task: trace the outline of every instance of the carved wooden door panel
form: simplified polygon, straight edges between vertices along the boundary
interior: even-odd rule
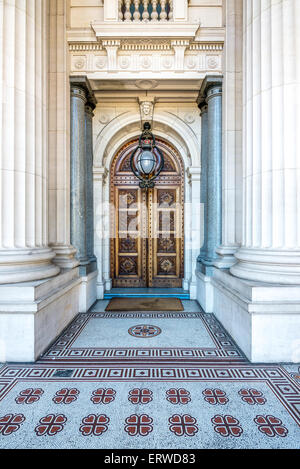
[[[180,156],[165,142],[157,140],[164,154],[165,168],[157,179],[155,188],[147,191],[139,187],[139,182],[130,169],[130,156],[138,141],[136,140],[126,145],[115,157],[111,171],[111,215],[111,238],[110,242],[111,258],[111,275],[114,287],[181,287],[184,269],[183,249],[184,245],[183,228],[183,216],[184,192],[183,169]]]
[[[145,225],[144,221],[145,217],[143,199],[144,193],[137,187],[128,188],[127,186],[115,187],[116,215],[116,240],[115,249],[116,253],[115,258],[115,273],[114,286],[130,286],[141,287],[146,286],[146,277],[145,266],[143,262],[145,246],[144,246],[146,239],[144,232]]]
[[[183,225],[182,214],[181,193],[180,186],[163,186],[159,184],[149,193],[149,216],[151,217],[149,225],[150,230],[149,239],[149,287],[181,287],[182,283],[183,271],[182,254],[183,236],[182,229]]]

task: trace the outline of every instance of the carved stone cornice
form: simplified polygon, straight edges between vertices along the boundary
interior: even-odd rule
[[[159,22],[147,23],[145,26],[145,23],[119,22],[99,22],[95,21],[90,24],[98,39],[103,39],[112,38],[116,39],[129,38],[140,38],[144,37],[153,38],[165,38],[192,39],[196,37],[199,27],[198,23],[165,22],[161,25]]]

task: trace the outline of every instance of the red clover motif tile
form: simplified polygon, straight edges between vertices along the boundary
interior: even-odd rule
[[[0,418],[0,435],[4,436],[8,436],[17,431],[20,429],[22,423],[26,420],[24,415],[22,414],[8,414]]]
[[[169,427],[170,431],[176,435],[177,436],[183,436],[185,435],[190,437],[194,436],[198,432],[197,419],[189,415],[182,415],[176,414],[169,418],[169,422],[170,426]]]
[[[288,434],[288,429],[283,425],[282,420],[271,415],[264,416],[262,415],[258,415],[254,420],[254,421],[258,427],[259,431],[268,437],[275,437],[277,436],[282,437],[286,437]]]
[[[219,434],[223,437],[227,437],[231,436],[235,437],[239,437],[242,435],[243,431],[242,427],[239,424],[239,420],[232,416],[228,415],[222,416],[224,415],[216,415],[212,420],[214,427],[215,432]]]
[[[242,397],[242,401],[243,401],[250,405],[254,405],[256,404],[260,405],[264,405],[267,401],[262,392],[255,389],[241,389],[238,394]]]
[[[153,420],[149,415],[145,414],[140,415],[134,414],[133,414],[125,420],[125,432],[129,435],[133,437],[136,436],[148,436],[153,430]]]
[[[105,404],[105,405],[109,404],[115,400],[116,392],[114,389],[110,388],[106,389],[102,388],[100,388],[95,391],[94,390],[92,394],[91,401],[95,404]]]
[[[185,389],[181,388],[180,389],[170,388],[166,393],[166,400],[175,405],[177,404],[181,404],[185,405],[191,402],[190,392]]]
[[[86,417],[82,419],[82,424],[80,427],[80,432],[81,432],[83,436],[88,436],[92,435],[96,436],[100,436],[108,430],[108,426],[110,421],[109,417],[104,414],[97,415],[95,414],[91,414]]]
[[[80,393],[78,389],[74,388],[68,389],[67,387],[56,392],[56,394],[53,399],[54,404],[70,404],[76,401]]]
[[[17,404],[32,404],[40,400],[41,396],[45,393],[44,392],[41,388],[34,389],[32,388],[28,388],[20,392],[20,393],[16,398],[15,400]]]
[[[205,389],[202,394],[203,394],[205,401],[212,405],[223,405],[228,404],[229,400],[227,397],[225,392],[219,389]]]
[[[39,424],[35,427],[35,432],[37,436],[54,436],[59,433],[63,430],[66,422],[67,422],[67,418],[65,415],[61,414],[57,415],[53,414],[50,414],[40,419]]]
[[[151,390],[147,389],[141,389],[135,388],[129,392],[128,400],[133,404],[147,404],[153,400],[153,394]]]

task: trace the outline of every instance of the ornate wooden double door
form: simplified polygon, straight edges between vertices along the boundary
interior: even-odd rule
[[[156,180],[155,188],[146,190],[139,187],[139,181],[133,174],[130,167],[130,156],[138,141],[134,140],[121,149],[114,159],[111,170],[110,188],[111,224],[110,242],[111,256],[111,275],[114,287],[181,287],[184,274],[184,176],[182,160],[179,154],[167,143],[158,139],[157,142],[163,152],[165,161],[164,169]]]

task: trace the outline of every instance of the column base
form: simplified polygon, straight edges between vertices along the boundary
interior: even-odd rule
[[[234,265],[237,261],[236,257],[235,259],[235,254],[239,248],[240,247],[236,245],[228,246],[223,245],[216,249],[216,253],[221,257],[212,264],[216,267],[220,269],[228,269]]]
[[[43,249],[26,249],[0,250],[0,285],[14,283],[35,281],[53,277],[59,274],[60,268],[52,263],[55,256],[55,252],[48,248]]]
[[[235,255],[238,262],[230,268],[230,272],[236,277],[246,280],[248,280],[286,285],[300,285],[300,250],[284,250],[262,249],[253,249],[241,248]]]
[[[97,300],[97,280],[98,272],[99,271],[95,270],[85,276],[81,276],[81,281],[79,297],[79,312],[84,313],[88,312],[91,307]]]
[[[213,275],[214,268],[213,263],[213,262],[202,258],[200,262],[197,263],[197,268],[196,272],[197,274],[200,272],[205,276],[209,277]]]
[[[99,281],[99,279],[98,278],[97,285],[97,298],[98,300],[102,300],[104,299],[105,287],[105,283],[103,281]]]
[[[60,334],[78,313],[78,307],[80,280],[77,268],[64,272],[52,279],[34,282],[4,285],[0,286],[0,362],[34,362]]]
[[[273,284],[241,280],[231,275],[230,271],[215,269],[211,282],[213,290],[213,301],[212,310],[251,362],[258,363],[300,363],[300,340],[299,336],[300,324],[300,286],[271,285]]]
[[[60,245],[52,245],[51,247],[54,251],[56,253],[56,257],[53,259],[53,263],[58,266],[64,269],[71,269],[77,267],[79,264],[78,260],[75,257],[76,253],[76,249],[72,246]]]
[[[95,260],[93,261],[88,263],[84,265],[80,264],[79,267],[79,273],[81,277],[85,277],[94,272],[97,271],[97,261]]]
[[[211,276],[208,276],[200,270],[196,270],[197,285],[197,289],[196,298],[203,310],[207,313],[213,313],[213,288],[211,282]]]

